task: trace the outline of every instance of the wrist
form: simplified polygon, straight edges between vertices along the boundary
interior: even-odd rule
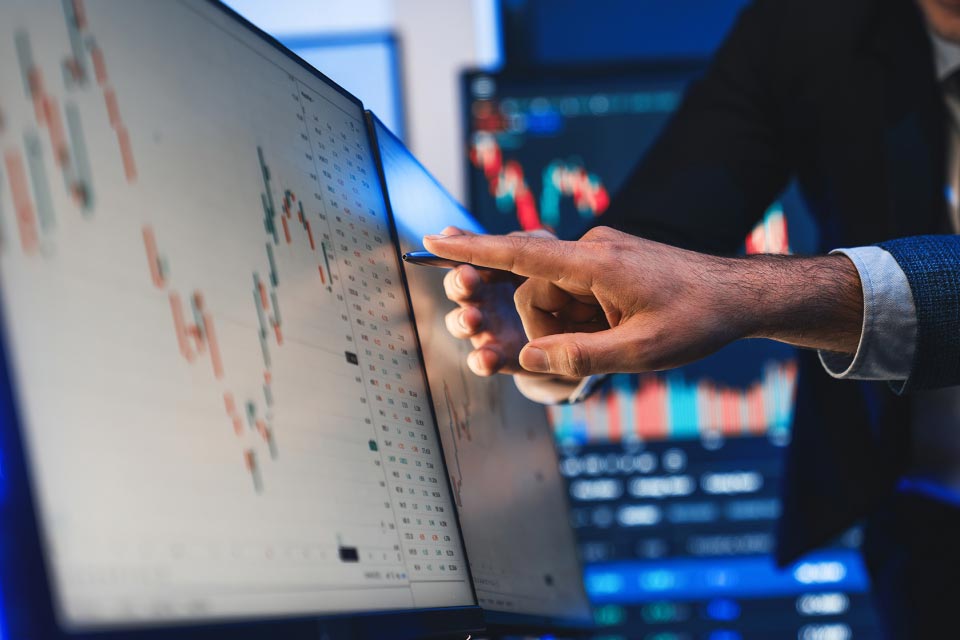
[[[765,256],[736,259],[745,264],[735,285],[741,292],[739,300],[743,307],[740,329],[746,333],[742,337],[770,338],[800,346],[844,353],[855,353],[862,327],[863,299],[859,274],[854,264],[844,255],[834,255],[803,258],[787,256]]]
[[[713,315],[720,320],[717,327],[727,341],[735,341],[740,339],[757,337],[764,332],[767,320],[759,310],[764,308],[769,304],[767,287],[762,284],[768,279],[768,274],[763,273],[763,265],[749,259],[721,257],[711,257],[707,272],[713,274],[710,278],[699,277],[700,281],[706,285],[702,295]]]

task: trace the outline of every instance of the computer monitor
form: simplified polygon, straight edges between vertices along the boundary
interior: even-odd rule
[[[465,544],[479,602],[489,623],[505,627],[549,630],[587,628],[593,620],[585,591],[574,536],[569,522],[566,492],[544,406],[525,399],[508,376],[478,377],[465,366],[470,343],[451,337],[445,326],[444,316],[455,306],[444,296],[443,280],[447,270],[403,264],[437,414],[447,466],[460,514]],[[395,136],[374,117],[370,123],[376,134],[389,202],[403,252],[422,250],[422,237],[451,225],[473,232],[483,231],[476,221],[448,194]]]
[[[462,80],[465,113],[464,144],[469,162],[465,163],[469,209],[483,226],[494,233],[547,226],[564,238],[575,238],[609,207],[610,201],[678,105],[688,83],[706,66],[701,61],[679,61],[654,65],[576,69],[540,69],[529,72],[466,72]]]
[[[3,508],[4,556],[26,556],[2,567],[2,593],[33,592],[35,575],[44,575],[48,599],[5,611],[11,637],[56,637],[95,632],[133,638],[143,628],[191,627],[190,637],[405,637],[465,635],[482,627],[400,266],[361,102],[224,7],[214,2],[132,0],[120,3],[51,0],[0,6],[0,144],[2,148],[0,286],[5,407],[4,459],[14,461]],[[40,550],[28,541],[36,524]]]
[[[736,343],[697,363],[668,372],[612,376],[583,403],[549,408],[572,506],[571,513],[585,567],[586,582],[598,622],[610,636],[682,638],[821,637],[874,637],[877,631],[869,600],[867,575],[857,550],[857,533],[783,571],[773,561],[784,448],[791,438],[797,370],[796,355],[792,347],[768,341],[750,340]],[[468,177],[469,207],[483,225],[503,232],[545,223],[565,238],[575,238],[601,215],[681,100],[684,90],[703,64],[670,62],[616,68],[590,67],[522,73],[468,73],[464,78],[465,133],[464,160]],[[744,241],[743,253],[816,252],[816,228],[795,190],[787,190]]]

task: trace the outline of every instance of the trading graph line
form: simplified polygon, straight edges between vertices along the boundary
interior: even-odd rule
[[[332,294],[336,275],[330,270],[335,253],[329,236],[314,229],[325,217],[312,211],[293,188],[276,188],[261,146],[256,149],[264,186],[261,200],[266,238],[262,269],[253,271],[254,294],[264,366],[257,374],[255,397],[242,397],[227,386],[229,361],[221,351],[215,312],[201,288],[185,289],[172,283],[168,260],[163,248],[163,227],[144,222],[139,228],[151,289],[170,310],[173,339],[180,356],[189,366],[209,359],[210,370],[222,393],[223,405],[231,430],[242,444],[242,460],[257,492],[264,490],[263,462],[268,452],[261,454],[246,438],[250,435],[264,443],[272,460],[279,456],[273,421],[276,398],[270,349],[285,345],[277,255],[284,245],[297,252],[308,248],[315,262],[321,287]],[[44,235],[55,231],[58,220],[50,179],[57,173],[62,174],[64,189],[84,218],[92,218],[94,193],[91,158],[77,101],[57,96],[48,88],[25,29],[14,33],[15,48],[25,96],[31,106],[35,125],[24,130],[22,138],[8,148],[6,121],[0,113],[0,132],[4,146],[0,180],[10,187],[12,211],[23,254],[30,256],[39,253]],[[107,120],[116,136],[127,184],[135,183],[138,175],[129,132],[126,127],[116,87],[112,84],[105,54],[93,34],[83,0],[61,0],[70,49],[60,65],[65,91],[73,94],[99,87]]]
[[[280,238],[276,220],[279,216],[283,232],[285,243],[289,246],[293,241],[290,226],[293,222],[293,212],[297,214],[296,219],[306,236],[311,252],[317,252],[317,244],[312,225],[305,212],[303,203],[291,189],[284,189],[281,201],[281,211],[278,215],[274,202],[274,193],[271,170],[266,161],[262,147],[258,146],[257,153],[260,172],[263,183],[263,190],[261,195],[264,229],[275,245],[280,245]],[[323,257],[323,263],[318,265],[321,284],[327,287],[328,291],[332,290],[328,283],[330,279],[330,265],[326,243],[322,241],[321,246]],[[273,250],[268,241],[267,246],[268,257],[270,264],[271,284],[274,288],[278,285]]]
[[[21,245],[25,254],[30,255],[36,253],[39,245],[39,238],[33,204],[30,198],[25,168],[19,151],[12,150],[5,153],[5,161],[6,171],[10,184],[15,216],[17,223]]]
[[[541,223],[556,228],[560,223],[560,205],[562,197],[572,197],[574,205],[581,217],[588,218],[598,216],[609,207],[610,197],[599,177],[586,171],[582,165],[575,162],[555,160],[546,167],[543,173],[541,203]]]
[[[213,316],[207,305],[203,294],[198,289],[190,295],[190,316],[186,315],[182,296],[176,291],[171,290],[167,292],[177,345],[181,355],[188,364],[193,364],[200,356],[209,355],[213,376],[218,381],[223,381],[225,376],[224,365]],[[168,285],[166,261],[159,250],[156,234],[151,225],[146,225],[141,229],[151,282],[155,288],[165,292]],[[269,415],[260,418],[255,401],[246,401],[246,410],[250,429],[255,431],[268,447],[271,458],[277,458],[277,448]],[[244,432],[234,393],[228,390],[223,392],[224,407],[235,436],[242,439]],[[263,491],[262,475],[257,456],[252,448],[248,447],[243,450],[243,464],[250,474],[256,492]],[[268,369],[264,374],[263,390],[268,408],[273,404],[272,377]]]
[[[93,66],[96,82],[102,91],[110,123],[116,135],[125,175],[128,182],[136,182],[137,170],[129,132],[122,118],[116,93],[110,82],[104,54],[90,30],[83,0],[62,0],[66,26],[71,46],[71,55],[63,60],[64,78],[68,88],[87,85],[89,81],[89,67]]]
[[[35,59],[28,33],[20,29],[14,35],[15,50],[26,96],[32,102],[37,128],[46,131],[54,163],[62,175],[65,188],[85,217],[93,212],[93,189],[91,167],[79,110],[74,102],[64,99],[62,111],[60,102],[47,89],[43,74]],[[137,172],[130,135],[123,121],[116,92],[110,82],[105,56],[91,31],[83,0],[61,0],[71,52],[62,62],[63,82],[68,91],[87,86],[89,82],[89,68],[93,67],[95,79],[102,91],[108,119],[116,135],[125,177],[130,184],[136,180]],[[24,147],[35,197],[30,204],[21,187],[21,166],[7,172],[12,191],[19,200],[19,206],[15,207],[21,216],[21,245],[25,253],[32,253],[39,247],[40,235],[34,234],[28,219],[35,212],[39,216],[40,230],[46,234],[53,228],[54,212],[41,146],[35,132],[24,133]],[[5,155],[8,164],[19,165],[23,161],[12,155],[16,152],[9,149]]]
[[[275,398],[273,388],[272,360],[270,350],[271,341],[278,349],[284,345],[282,316],[278,290],[280,282],[274,246],[293,245],[293,238],[290,227],[296,211],[296,222],[305,234],[311,252],[317,253],[317,242],[302,202],[291,189],[283,189],[279,212],[275,203],[271,172],[261,146],[257,148],[257,158],[263,182],[261,197],[264,230],[267,236],[264,246],[268,277],[263,279],[258,271],[253,272],[253,300],[258,322],[258,335],[263,364],[262,400],[266,410],[261,413],[257,400],[247,399],[243,404],[248,429],[257,434],[266,445],[271,459],[279,457],[272,421]],[[190,295],[190,315],[186,314],[181,294],[172,290],[167,293],[178,347],[181,355],[190,365],[201,356],[209,356],[214,378],[221,382],[225,376],[223,359],[219,345],[213,316],[199,290]],[[142,227],[143,244],[151,282],[156,289],[167,290],[169,266],[159,248],[156,232],[150,224]],[[256,493],[263,492],[264,486],[260,458],[252,447],[243,449],[244,466],[249,473]],[[245,433],[235,394],[228,390],[223,392],[224,410],[235,435],[239,438]],[[329,292],[332,279],[326,240],[320,244],[323,262],[318,264],[321,283]],[[282,243],[277,223],[278,217],[284,234]]]
[[[535,230],[545,226],[556,227],[560,224],[560,204],[563,197],[571,197],[580,217],[589,218],[600,215],[609,207],[610,201],[609,193],[599,177],[587,171],[579,162],[555,160],[544,169],[539,212],[537,203],[526,179],[523,167],[514,160],[505,160],[503,152],[494,134],[487,132],[478,132],[469,153],[471,163],[482,171],[488,183],[490,192],[495,197],[498,208],[505,213],[514,212],[522,230]]]
[[[65,103],[65,112],[70,143],[72,167],[75,173],[75,179],[73,185],[67,185],[71,191],[76,202],[80,204],[82,212],[86,217],[92,214],[93,200],[93,181],[88,153],[81,123],[80,113],[76,105],[72,103]]]
[[[49,183],[43,157],[42,145],[38,136],[34,133],[29,131],[24,134],[24,145],[38,217],[41,231],[48,234],[53,228],[55,223],[53,206],[50,193]]]
[[[87,205],[85,196],[89,189],[77,181],[71,162],[71,154],[59,108],[58,102],[46,91],[41,70],[35,64],[31,45],[27,33],[19,30],[15,35],[16,50],[27,96],[32,101],[38,127],[46,129],[55,161],[62,174],[68,190],[79,204]],[[39,156],[38,146],[28,132],[25,137],[28,155]],[[44,194],[43,198],[49,201],[49,194]]]
[[[156,238],[152,226],[148,225],[144,225],[142,232],[151,278],[155,287],[162,290],[166,284],[166,275],[167,269],[165,259],[159,255],[156,243]]]

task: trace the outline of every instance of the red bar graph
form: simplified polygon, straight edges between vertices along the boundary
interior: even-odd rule
[[[552,161],[544,171],[542,192],[540,196],[540,210],[525,176],[524,167],[514,160],[505,160],[503,152],[494,135],[488,132],[477,134],[469,153],[472,164],[482,170],[488,183],[490,192],[496,199],[500,207],[514,209],[520,228],[524,230],[532,230],[559,224],[559,206],[561,197],[571,197],[578,212],[585,217],[593,217],[601,214],[610,206],[610,197],[605,187],[597,176],[590,173],[582,166],[558,160]]]
[[[81,30],[86,29],[87,25],[87,16],[83,0],[72,0],[73,9],[76,25]]]
[[[173,319],[175,333],[181,354],[188,362],[192,363],[196,356],[188,340],[188,332],[183,311],[182,301],[178,293],[170,291],[169,298]]]
[[[31,97],[34,107],[35,117],[39,125],[43,126],[45,122],[43,99],[44,94],[42,76],[41,71],[35,67],[31,67],[28,72],[28,81]]]
[[[126,179],[130,182],[134,182],[137,177],[137,171],[129,134],[128,130],[123,126],[117,127],[117,135]]]
[[[623,440],[659,441],[716,437],[733,438],[786,432],[791,426],[797,371],[796,362],[792,360],[768,362],[758,374],[757,380],[742,387],[720,385],[701,378],[686,380],[681,373],[645,374],[639,376],[619,375],[613,377],[610,387],[599,391],[580,405],[550,407],[550,415],[558,440],[582,443],[599,442],[619,442]]]
[[[102,50],[95,43],[90,49],[91,58],[94,66],[95,76],[98,83],[102,88],[107,82],[107,73],[106,66]]]
[[[155,235],[151,226],[145,225],[142,231],[151,278],[155,287],[161,290],[165,285],[165,280],[157,247]]]
[[[109,87],[105,87],[103,92],[108,118],[111,126],[115,128],[119,126],[121,123],[118,101],[114,90]]]
[[[38,250],[39,244],[36,215],[29,191],[26,172],[22,157],[18,151],[8,151],[5,155],[5,164],[12,196],[22,249],[27,254],[33,254]]]
[[[193,293],[193,303],[195,311],[200,317],[202,322],[202,327],[199,327],[201,338],[206,344],[209,349],[212,366],[215,378],[219,379],[223,379],[223,365],[214,324],[212,317],[207,311],[204,305],[204,298],[200,292]]]
[[[231,421],[233,426],[235,435],[239,437],[243,434],[243,430],[242,421],[238,413],[234,396],[232,392],[224,392],[224,398],[225,406],[227,414]]]
[[[55,99],[48,95],[44,95],[42,99],[44,118],[47,125],[50,137],[51,146],[54,150],[54,154],[58,165],[61,169],[66,169],[70,161],[70,153],[66,138],[64,127],[59,108]]]

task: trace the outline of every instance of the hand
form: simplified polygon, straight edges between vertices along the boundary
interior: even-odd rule
[[[723,258],[682,250],[601,227],[593,229],[577,242],[523,236],[426,236],[425,247],[441,256],[514,273],[529,278],[516,290],[515,301],[529,342],[519,354],[519,364],[528,371],[578,377],[606,372],[638,372],[676,367],[708,355],[728,343],[744,337],[768,337],[804,346],[850,352],[855,351],[862,319],[862,297],[856,268],[843,256],[804,258],[765,256],[746,258]]]
[[[476,375],[489,376],[498,373],[530,375],[519,366],[518,355],[527,341],[519,315],[513,301],[518,284],[523,283],[523,278],[510,276],[501,271],[478,270],[467,264],[450,270],[444,278],[445,294],[459,306],[447,314],[445,320],[448,331],[454,336],[461,339],[470,339],[474,349],[468,356],[467,364]],[[469,237],[478,237],[474,234],[454,227],[447,227],[443,232],[447,236],[459,235]],[[547,232],[533,232],[546,237],[554,237]]]

